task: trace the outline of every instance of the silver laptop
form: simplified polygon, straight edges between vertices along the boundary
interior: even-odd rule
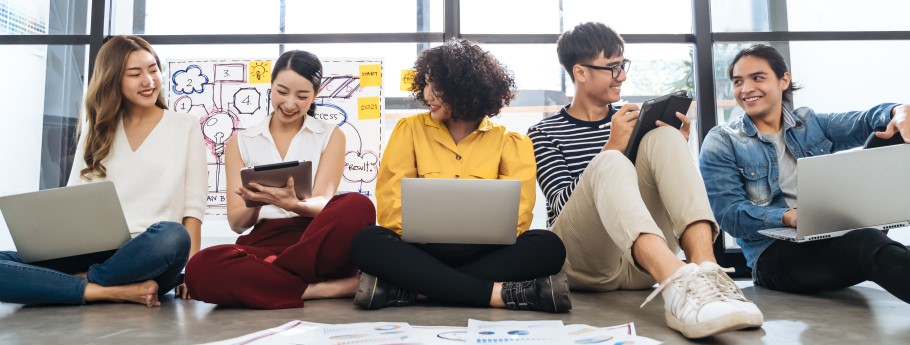
[[[402,239],[407,242],[422,243],[499,244],[515,244],[517,230],[521,182],[516,180],[405,178],[401,182],[402,204]]]
[[[761,234],[774,238],[797,242],[803,242],[838,237],[850,231],[862,228],[872,228],[887,230],[910,226],[910,209],[906,199],[910,192],[910,183],[906,182],[910,172],[910,145],[895,145],[877,148],[844,152],[814,157],[801,158],[797,162],[798,227],[761,230]]]
[[[112,181],[101,182],[0,197],[0,209],[22,262],[58,270],[69,273],[84,272],[91,264],[103,262],[131,238],[127,223],[118,197]]]

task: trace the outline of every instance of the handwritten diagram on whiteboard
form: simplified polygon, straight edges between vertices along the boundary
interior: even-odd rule
[[[207,215],[217,216],[226,215],[226,185],[224,167],[225,143],[239,131],[263,121],[273,110],[269,98],[271,83],[272,61],[267,59],[209,60],[187,60],[168,61],[168,100],[170,109],[197,116],[208,150],[209,193]],[[382,94],[382,59],[325,59],[323,63],[323,83],[317,93],[315,118],[337,124],[347,139],[345,166],[339,191],[361,193],[373,198],[381,149],[381,111],[384,100]]]

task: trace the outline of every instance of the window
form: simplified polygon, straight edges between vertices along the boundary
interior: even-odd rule
[[[910,31],[910,23],[904,17],[910,7],[910,3],[890,0],[868,0],[860,3],[852,0],[794,0],[790,1],[770,0],[711,0],[712,28],[715,32],[823,31]]]

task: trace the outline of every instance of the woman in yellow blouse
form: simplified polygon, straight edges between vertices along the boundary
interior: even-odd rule
[[[549,231],[529,230],[535,198],[535,162],[533,148],[529,138],[490,121],[487,115],[495,115],[514,98],[515,84],[508,70],[495,57],[469,41],[455,39],[424,52],[415,64],[414,99],[428,106],[430,112],[399,120],[381,160],[377,186],[377,209],[379,226],[365,228],[354,237],[351,250],[352,261],[363,271],[354,304],[366,309],[414,305],[418,295],[441,301],[483,307],[503,307],[511,309],[565,312],[571,309],[565,275],[560,273],[565,257],[565,248],[559,238]],[[401,241],[401,210],[401,178],[439,178],[510,179],[522,182],[516,244],[511,245],[441,244],[415,244]]]

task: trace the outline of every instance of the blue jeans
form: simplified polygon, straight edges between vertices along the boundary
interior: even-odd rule
[[[182,224],[174,222],[158,222],[149,227],[145,232],[127,242],[103,263],[93,265],[88,269],[86,278],[71,275],[54,270],[22,263],[16,252],[0,252],[0,302],[23,304],[84,304],[84,293],[87,283],[93,283],[104,286],[116,286],[145,281],[152,279],[159,285],[158,294],[162,295],[175,287],[178,283],[178,278],[188,259],[190,247],[190,236]]]

